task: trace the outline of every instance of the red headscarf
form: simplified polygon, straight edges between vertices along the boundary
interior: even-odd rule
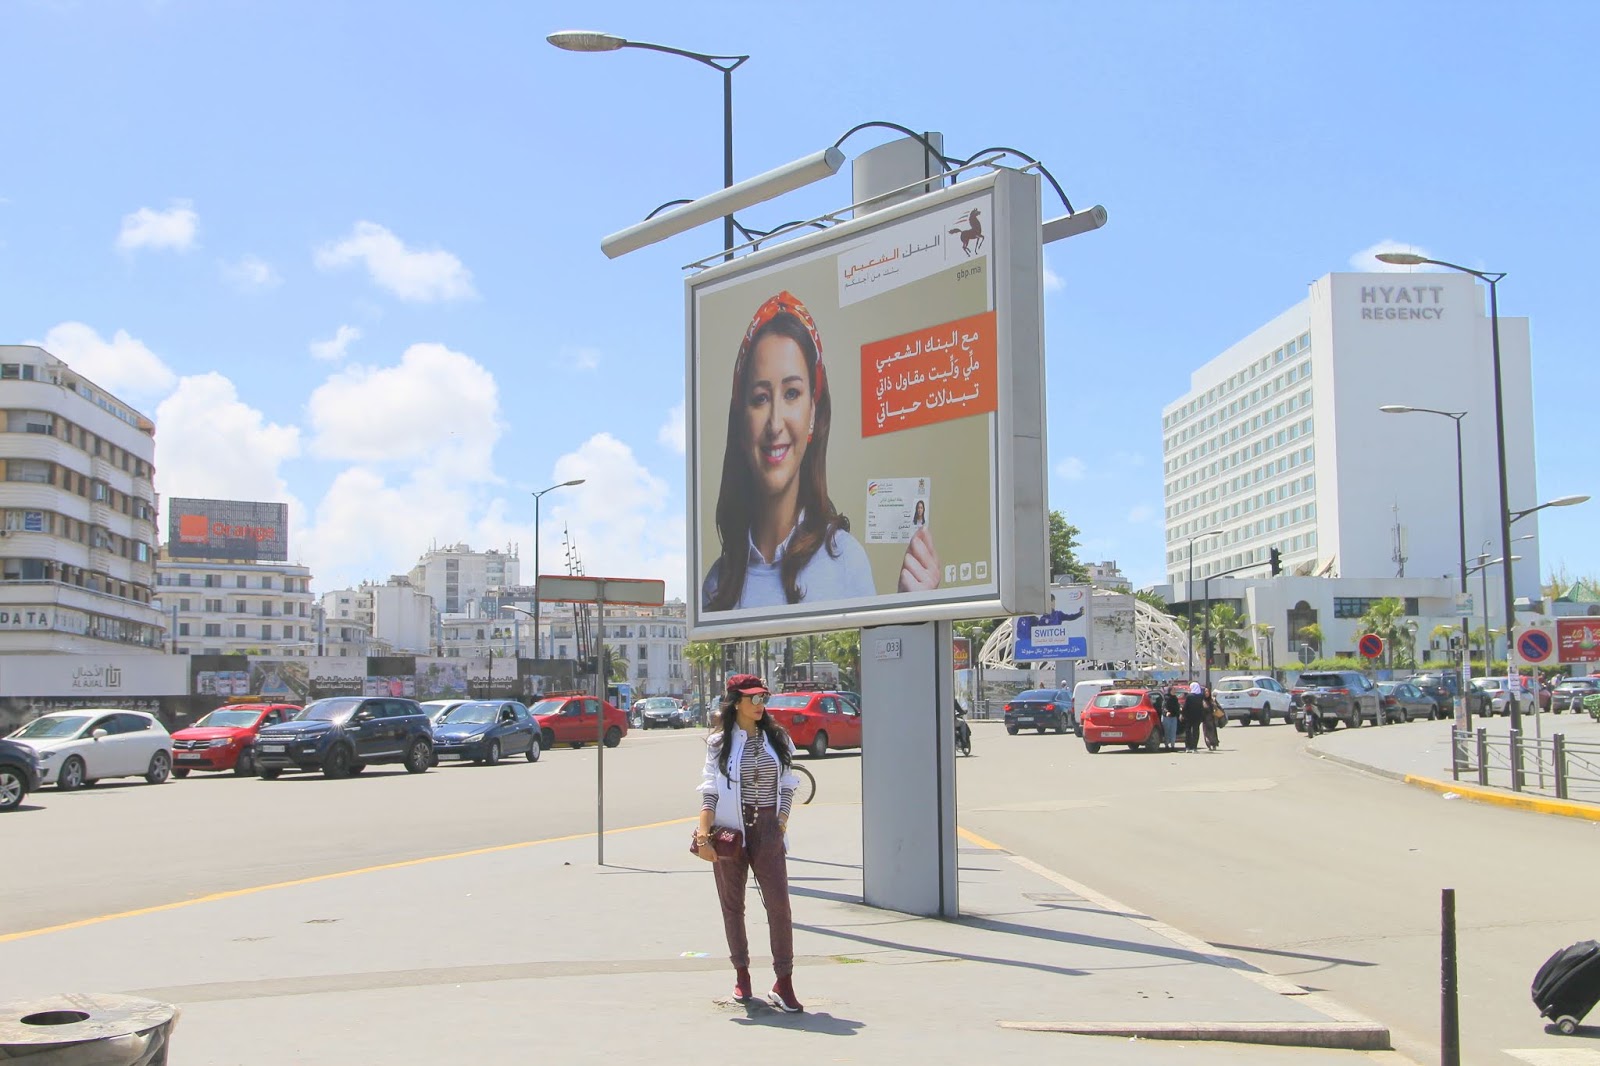
[[[792,294],[785,290],[769,298],[757,310],[741,342],[732,377],[736,398],[742,371],[751,349],[753,340],[758,332],[780,314],[788,314],[796,318],[806,330],[813,344],[817,358],[813,384],[813,396],[819,395],[825,388],[825,372],[822,357],[822,345],[819,332],[812,316],[802,303]]]

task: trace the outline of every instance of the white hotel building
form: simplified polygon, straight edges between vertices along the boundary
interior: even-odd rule
[[[1383,414],[1382,405],[1404,405],[1467,413],[1462,422],[1466,545],[1469,563],[1485,548],[1500,557],[1494,387],[1486,289],[1470,276],[1456,273],[1338,274],[1318,278],[1305,298],[1194,372],[1187,392],[1165,408],[1162,417],[1167,579],[1175,591],[1188,578],[1192,546],[1194,580],[1241,566],[1250,577],[1268,574],[1269,549],[1280,549],[1284,573],[1352,578],[1457,578],[1459,565],[1455,428],[1451,419],[1434,414]],[[1537,505],[1528,319],[1500,317],[1510,504],[1514,511]],[[1517,595],[1537,597],[1540,578],[1538,541],[1515,545]],[[1514,534],[1537,533],[1534,515],[1516,525]]]

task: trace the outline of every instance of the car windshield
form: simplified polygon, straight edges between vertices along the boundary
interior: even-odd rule
[[[1055,690],[1027,690],[1015,697],[1015,701],[1036,702],[1047,702],[1054,701],[1058,698]]]
[[[675,700],[668,698],[653,698],[642,701],[644,710],[676,710],[678,705]]]
[[[295,720],[307,720],[340,722],[349,717],[362,702],[361,697],[336,697],[316,701],[306,706],[296,715]]]
[[[1254,679],[1244,678],[1226,679],[1217,684],[1216,690],[1220,692],[1236,692],[1245,691],[1251,688],[1259,687]]]
[[[30,722],[13,735],[17,739],[40,738],[55,738],[70,737],[79,731],[89,720],[87,716],[64,716],[62,717],[41,717]]]
[[[1344,679],[1336,674],[1305,674],[1300,677],[1300,684],[1305,687],[1346,687]]]
[[[235,728],[246,728],[254,725],[261,712],[254,710],[228,710],[220,709],[209,713],[196,723],[194,727]]]
[[[557,698],[541,700],[530,709],[531,715],[540,716],[560,713],[567,701]]]
[[[786,694],[769,696],[766,706],[770,709],[793,709],[807,706],[811,700],[811,696],[807,694]]]
[[[1394,682],[1379,682],[1377,687],[1384,695],[1391,695],[1400,687],[1400,683]]]
[[[1131,708],[1139,705],[1143,702],[1143,692],[1120,690],[1098,695],[1093,702],[1093,706],[1097,708],[1110,709]]]
[[[435,722],[453,724],[485,724],[495,722],[499,704],[479,701],[464,703],[443,712],[435,719]]]
[[[1558,684],[1557,691],[1572,691],[1589,690],[1595,688],[1596,684],[1594,681],[1565,681]]]

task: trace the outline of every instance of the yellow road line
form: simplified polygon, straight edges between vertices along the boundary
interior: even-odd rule
[[[1405,775],[1405,783],[1442,793],[1454,793],[1466,799],[1538,813],[1552,814],[1600,822],[1600,805],[1490,789],[1455,781],[1436,780],[1415,775]]]
[[[958,836],[979,847],[996,851],[1006,851],[1007,849],[980,836],[963,827],[957,827]]]
[[[199,897],[92,917],[50,926],[0,935],[0,944],[86,927],[116,920],[170,911],[197,905],[247,896],[269,891],[296,887],[372,873],[418,866],[433,863],[594,837],[594,833],[577,833],[563,836],[491,846],[382,864],[214,893]],[[664,827],[697,821],[697,816],[607,830],[607,835]]]

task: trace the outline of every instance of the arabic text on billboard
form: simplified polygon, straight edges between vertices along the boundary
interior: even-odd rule
[[[170,558],[269,561],[287,561],[287,505],[280,503],[173,498],[168,501],[169,529],[167,552]]]
[[[1053,610],[1041,616],[1023,616],[1015,620],[1015,638],[1013,656],[1015,661],[1080,660],[1089,657],[1089,635],[1092,622],[1092,594],[1089,586],[1069,586],[1054,593]]]

